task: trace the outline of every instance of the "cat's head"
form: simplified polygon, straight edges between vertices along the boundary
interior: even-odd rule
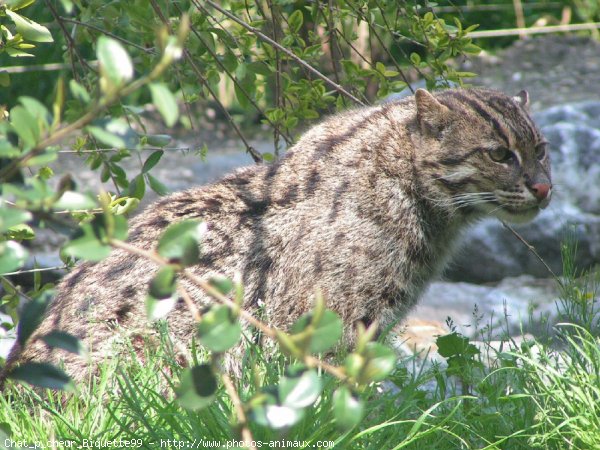
[[[459,212],[476,215],[490,215],[512,222],[525,222],[531,220],[549,203],[552,193],[552,187],[549,148],[546,141],[528,113],[529,96],[524,90],[513,98],[495,91],[478,89],[455,89],[433,95],[424,90],[418,90],[415,95],[417,111],[417,123],[422,137],[420,150],[423,166],[443,198],[439,201]]]

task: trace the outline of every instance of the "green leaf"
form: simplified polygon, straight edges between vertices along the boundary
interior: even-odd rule
[[[111,207],[111,212],[116,215],[122,215],[133,211],[137,208],[140,203],[140,199],[131,197],[122,197],[118,202],[114,203]]]
[[[228,277],[222,276],[214,276],[208,279],[208,283],[222,294],[224,295],[228,295],[234,287],[234,283]]]
[[[234,87],[235,94],[241,108],[245,109],[249,108],[250,104],[247,93],[242,90],[238,85],[239,84],[235,84]]]
[[[89,94],[85,88],[75,80],[69,80],[69,86],[71,93],[74,97],[82,102],[82,103],[87,104],[90,102],[91,98]]]
[[[101,74],[105,82],[103,89],[105,91],[120,87],[133,78],[134,72],[131,60],[127,52],[118,41],[102,34],[97,41],[97,56],[99,61]]]
[[[469,44],[468,44],[463,48],[463,52],[467,54],[477,55],[477,54],[481,53],[482,49],[476,45],[471,43]]]
[[[161,196],[168,194],[169,192],[168,188],[162,183],[157,179],[150,174],[148,173],[146,176],[149,184],[152,190]]]
[[[288,22],[291,29],[294,33],[298,33],[302,26],[303,22],[303,16],[302,11],[298,9],[291,14],[288,19]]]
[[[270,76],[274,71],[274,69],[266,63],[259,61],[254,61],[256,62],[244,63],[247,67],[247,71],[257,74],[265,76]]]
[[[278,390],[279,398],[281,405],[293,408],[304,408],[313,404],[321,394],[323,388],[321,379],[314,370],[302,371],[299,375],[293,376],[285,376],[280,379]]]
[[[0,209],[0,232],[3,232],[16,225],[19,225],[26,222],[32,220],[32,216],[30,212],[6,206],[2,206]]]
[[[31,240],[35,238],[35,233],[29,225],[25,224],[19,224],[21,225],[16,225],[9,228],[6,234],[7,239],[12,240],[18,241],[27,240]]]
[[[72,11],[74,6],[72,1],[70,0],[60,0],[64,10],[65,10],[66,13],[70,14]]]
[[[51,34],[47,28],[25,17],[21,16],[13,11],[6,9],[5,12],[15,24],[18,33],[22,35],[27,40],[38,42],[54,42]]]
[[[18,148],[13,146],[5,137],[0,136],[0,157],[7,158],[14,158],[20,156],[21,152]]]
[[[168,260],[188,266],[197,263],[200,251],[199,250],[200,241],[206,230],[206,225],[198,220],[187,220],[170,225],[165,231],[158,242],[157,250],[160,255]]]
[[[172,137],[170,135],[162,134],[157,134],[153,135],[146,135],[146,141],[148,145],[162,148],[166,146],[172,141]]]
[[[26,7],[34,3],[36,1],[34,0],[6,0],[5,3],[7,7],[14,11],[25,8]]]
[[[207,364],[202,364],[183,371],[181,378],[181,383],[176,390],[177,395],[177,399],[180,405],[186,409],[194,411],[207,407],[213,402],[217,389],[217,381],[212,371],[211,367]]]
[[[129,197],[136,198],[140,200],[144,197],[145,193],[145,182],[143,174],[139,174],[130,181],[127,193]]]
[[[121,137],[102,128],[95,126],[88,126],[85,130],[93,135],[97,139],[102,143],[110,147],[121,149],[126,147],[126,143]]]
[[[14,130],[21,139],[24,145],[29,148],[33,148],[39,140],[40,131],[36,123],[36,121],[30,112],[22,106],[17,106],[12,108],[10,114],[11,124]]]
[[[49,167],[40,167],[38,171],[38,176],[41,180],[46,181],[53,177],[54,175],[54,171]]]
[[[28,256],[27,250],[15,241],[6,241],[4,242],[0,242],[0,275],[12,272],[21,267],[26,263]]]
[[[46,149],[45,153],[43,153],[28,159],[28,160],[22,165],[28,167],[39,165],[45,165],[56,160],[58,156],[57,152],[52,150]]]
[[[153,103],[160,113],[168,127],[172,127],[176,122],[179,115],[179,111],[176,99],[167,86],[163,83],[150,83],[149,88],[151,92]]]
[[[160,150],[156,150],[158,151],[153,152],[146,160],[143,165],[142,172],[145,173],[149,172],[153,167],[155,167],[162,157],[164,153],[164,151]]]
[[[174,267],[170,265],[161,267],[150,283],[149,292],[150,295],[159,300],[169,298],[175,294],[177,276]]]
[[[45,363],[28,362],[12,370],[9,374],[9,378],[26,382],[36,387],[69,391],[74,391],[74,386],[69,376],[62,370],[52,365]]]
[[[463,78],[469,78],[476,77],[477,75],[476,73],[470,72],[456,72],[455,74],[460,77]]]
[[[68,333],[55,330],[41,337],[44,342],[51,347],[59,348],[71,353],[77,354],[82,356],[87,354],[85,347],[80,339]]]
[[[61,197],[54,203],[53,208],[56,210],[81,210],[94,208],[96,206],[96,202],[88,196],[74,191],[65,191]]]
[[[0,70],[0,86],[5,87],[6,87],[10,86],[10,76],[8,72],[4,70]]]
[[[290,427],[300,421],[304,415],[304,410],[275,404],[268,404],[264,405],[257,405],[252,408],[252,416],[255,422],[256,422],[260,425],[274,429],[285,429]]]
[[[178,296],[174,295],[165,299],[158,299],[150,295],[146,297],[145,307],[146,305],[146,315],[150,321],[155,321],[163,318],[167,316],[173,309],[176,305],[178,300]]]
[[[162,266],[153,278],[150,283],[148,294],[146,301],[146,313],[149,319],[153,321],[166,317],[176,305],[179,298],[176,292],[176,286],[177,275],[174,266]]]
[[[45,312],[51,300],[53,293],[52,291],[44,291],[44,292],[27,303],[24,308],[18,323],[17,332],[17,337],[18,343],[22,346],[24,346],[28,339],[37,328],[43,319]]]
[[[366,361],[364,357],[359,354],[355,353],[351,353],[346,357],[344,365],[347,375],[350,377],[358,378],[363,368]]]
[[[321,353],[327,351],[337,343],[341,337],[343,332],[343,323],[337,314],[330,310],[325,310],[321,319],[318,323],[313,324],[313,316],[312,312],[304,315],[292,326],[291,330],[292,334],[296,335],[305,332],[311,333],[309,349],[310,353]],[[308,327],[315,327],[311,330],[306,331]]]
[[[46,130],[48,127],[51,120],[51,116],[46,106],[36,99],[31,97],[25,96],[21,96],[18,100],[26,109],[36,120],[39,129]]]
[[[338,427],[344,430],[348,430],[360,423],[364,415],[365,407],[363,402],[359,398],[352,394],[348,387],[342,386],[335,391],[333,397],[333,408],[335,420]]]
[[[75,233],[71,241],[66,244],[63,249],[67,255],[91,261],[98,261],[104,259],[110,254],[111,250],[109,243],[111,237],[121,240],[125,240],[127,236],[127,224],[126,219],[122,216],[113,216],[108,219],[103,215],[98,215],[90,222],[82,225]]]
[[[365,354],[367,361],[362,373],[362,382],[381,381],[393,370],[396,364],[397,357],[396,353],[385,345],[375,342],[367,343]]]
[[[227,306],[219,305],[212,308],[202,316],[202,318],[198,325],[198,330],[199,342],[211,351],[218,352],[223,352],[231,348],[237,344],[240,339],[242,330],[239,322],[232,317],[231,311]]]
[[[4,444],[1,448],[8,450],[8,448],[4,443],[9,440],[10,443],[10,438],[13,434],[9,423],[5,422],[0,422],[0,443]],[[11,444],[10,450],[23,450],[23,447],[15,445],[13,447]]]
[[[438,347],[438,352],[442,357],[447,358],[455,356],[462,356],[471,357],[480,353],[476,346],[470,343],[468,338],[455,332],[443,336],[439,336],[436,340],[436,344]]]

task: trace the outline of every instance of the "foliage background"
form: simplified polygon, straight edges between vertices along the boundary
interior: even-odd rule
[[[148,188],[164,195],[166,189],[152,175],[171,139],[146,128],[159,117],[169,130],[201,128],[207,108],[215,108],[258,163],[271,163],[295,138],[297,128],[327,113],[359,104],[369,104],[422,77],[431,90],[461,83],[472,75],[458,70],[455,62],[480,51],[469,35],[477,22],[485,29],[514,27],[524,10],[525,25],[560,22],[570,10],[574,21],[598,20],[598,5],[581,0],[550,2],[446,2],[420,4],[394,1],[159,1],[43,1],[11,0],[0,6],[0,24],[4,26],[0,65],[10,76],[10,86],[2,86],[0,134],[0,180],[2,188],[0,261],[4,308],[17,320],[19,303],[26,303],[18,338],[25,343],[53,291],[36,273],[31,284],[22,287],[10,276],[27,261],[27,243],[44,227],[73,238],[64,246],[63,261],[70,268],[75,258],[100,259],[115,246],[158,261],[163,267],[149,288],[149,318],[157,318],[155,306],[175,297],[178,279],[186,276],[185,266],[196,262],[189,243],[196,247],[202,233],[198,223],[181,223],[163,236],[157,253],[148,254],[126,246],[126,217],[134,212]],[[40,400],[59,425],[62,435],[82,439],[101,418],[103,433],[158,439],[157,429],[182,439],[201,434],[199,423],[211,423],[214,436],[277,437],[294,425],[296,436],[306,435],[309,425],[318,423],[322,432],[310,439],[336,438],[341,446],[364,448],[372,441],[377,448],[442,445],[444,441],[467,448],[499,448],[507,441],[523,447],[570,442],[591,446],[599,436],[586,430],[586,424],[599,422],[595,407],[567,417],[571,428],[562,426],[565,405],[552,399],[572,388],[572,378],[585,395],[569,399],[568,408],[582,410],[581,404],[599,404],[587,368],[599,366],[592,335],[587,330],[564,337],[564,344],[588,358],[571,365],[571,379],[546,369],[560,363],[544,348],[540,360],[528,351],[502,355],[491,368],[484,366],[476,349],[464,338],[455,334],[439,343],[449,366],[415,378],[398,369],[390,379],[400,389],[397,397],[377,399],[378,382],[394,371],[394,356],[384,345],[372,341],[372,330],[363,330],[359,345],[337,366],[320,360],[313,348],[326,349],[334,344],[342,324],[321,304],[289,335],[265,328],[282,347],[281,362],[275,374],[259,356],[254,371],[235,384],[216,369],[218,357],[224,350],[215,330],[233,342],[239,339],[240,287],[233,279],[200,284],[219,303],[199,326],[199,340],[204,346],[191,369],[183,371],[174,364],[168,350],[154,361],[158,369],[130,371],[117,379],[119,391],[126,394],[90,420],[81,419],[105,392],[106,384],[94,385],[89,396],[64,401],[58,396],[41,400],[35,390],[20,398],[32,409]],[[103,181],[112,180],[114,191],[96,197],[80,193],[67,176],[59,180],[47,166],[66,147],[78,152]],[[11,57],[6,49],[16,31],[7,7],[50,29],[54,43],[34,42],[36,48],[20,47],[34,56]],[[73,389],[69,379],[57,367],[25,366],[15,377],[38,386]],[[259,154],[247,140],[248,126],[260,123],[272,132],[276,151]],[[5,412],[2,418],[11,430],[27,429],[33,439],[44,422]],[[45,337],[55,345],[83,354],[80,343],[65,334]],[[40,65],[62,63],[61,70],[20,72],[16,67],[29,59]],[[123,162],[145,151],[140,172],[127,173]],[[586,293],[565,285],[565,298],[581,305]],[[433,394],[419,388],[433,379],[439,384]],[[514,36],[486,43],[489,49],[509,43]],[[554,389],[545,389],[547,378],[555,376]],[[165,379],[172,384],[164,397]],[[371,413],[361,428],[365,411]],[[297,402],[302,395],[312,401]]]

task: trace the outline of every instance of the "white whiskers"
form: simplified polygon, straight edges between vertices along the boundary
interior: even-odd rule
[[[495,195],[491,192],[476,192],[472,193],[462,193],[451,196],[447,198],[430,198],[426,197],[427,199],[439,207],[459,209],[480,204],[488,203],[496,200]]]

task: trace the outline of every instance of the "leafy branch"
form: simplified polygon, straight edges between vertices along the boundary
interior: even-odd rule
[[[183,44],[188,33],[189,27],[187,16],[183,16],[182,23],[178,37],[165,42],[162,57],[150,73],[135,80],[129,82],[133,76],[133,67],[129,56],[116,41],[106,37],[98,39],[98,57],[100,65],[100,86],[105,95],[100,98],[82,117],[52,132],[47,136],[39,141],[21,157],[13,159],[11,163],[0,171],[0,181],[5,181],[15,174],[27,162],[43,153],[50,147],[61,142],[66,138],[89,124],[104,111],[122,98],[129,95],[159,78],[172,63],[180,58]],[[22,138],[26,130],[22,130],[19,126],[25,124],[16,124],[13,120],[13,127]]]
[[[258,29],[252,26],[226,10],[211,0],[206,0],[206,3],[230,19],[237,23],[251,32],[259,38],[286,55],[310,72],[326,82],[330,86],[357,104],[364,106],[364,103],[341,86],[336,83],[328,77],[296,55],[263,33]],[[194,1],[200,9],[201,7],[196,0]]]

